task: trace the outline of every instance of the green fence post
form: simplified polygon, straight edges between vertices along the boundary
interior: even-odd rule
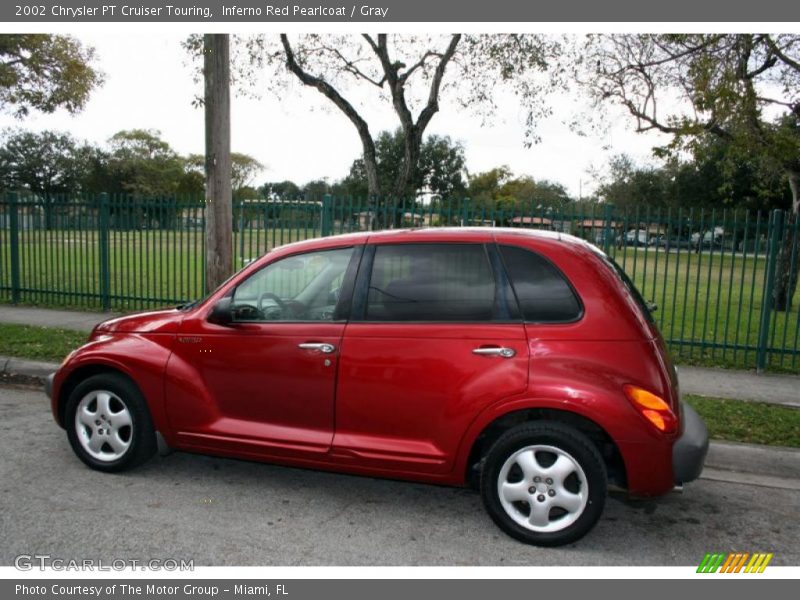
[[[239,225],[238,229],[239,241],[239,265],[234,264],[233,268],[234,272],[246,265],[244,253],[245,249],[244,226],[244,221],[245,217],[244,210],[245,207],[244,202],[241,201],[235,204],[239,211]],[[235,257],[234,262],[235,264]]]
[[[107,193],[101,193],[99,196],[99,230],[98,240],[99,244],[100,276],[100,292],[102,307],[103,311],[110,311],[110,280],[109,257],[109,197]]]
[[[769,242],[766,267],[765,279],[759,328],[757,355],[757,372],[762,373],[766,367],[768,352],[769,335],[775,278],[776,265],[778,258],[779,243],[782,237],[783,223],[783,210],[773,210],[769,230]]]
[[[13,304],[18,304],[20,299],[21,284],[20,283],[20,254],[19,231],[18,208],[18,194],[15,192],[10,192],[7,197],[8,201],[10,235],[11,285],[11,298]]]
[[[603,242],[603,249],[604,253],[608,254],[610,249],[611,223],[613,218],[614,204],[605,203],[603,210],[604,227]]]
[[[327,194],[323,197],[321,212],[321,218],[320,222],[321,236],[324,237],[331,235],[333,231],[333,199],[331,195]]]

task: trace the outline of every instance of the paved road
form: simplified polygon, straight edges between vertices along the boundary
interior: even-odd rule
[[[0,386],[0,564],[11,564],[15,555],[41,553],[62,558],[146,559],[155,558],[194,559],[196,565],[551,565],[696,565],[707,551],[774,551],[773,565],[800,565],[800,491],[703,480],[654,504],[629,505],[611,499],[597,528],[579,543],[562,549],[541,549],[523,545],[500,533],[483,511],[478,494],[467,490],[339,475],[186,454],[157,458],[135,472],[108,476],[88,470],[72,454],[63,432],[53,423],[44,396],[38,391]]]

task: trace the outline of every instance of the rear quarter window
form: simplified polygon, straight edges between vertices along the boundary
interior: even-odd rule
[[[562,323],[575,321],[581,317],[583,310],[576,294],[564,274],[548,260],[535,252],[518,247],[501,245],[499,249],[523,316],[525,322],[546,323]]]

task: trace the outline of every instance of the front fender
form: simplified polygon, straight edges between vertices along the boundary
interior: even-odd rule
[[[135,334],[115,334],[101,336],[81,347],[71,354],[56,373],[52,385],[51,407],[56,421],[63,427],[61,420],[61,408],[67,399],[66,394],[84,377],[103,370],[120,372],[130,378],[139,388],[147,403],[154,425],[158,431],[164,431],[167,424],[164,407],[164,374],[167,362],[171,353],[175,335],[167,334]]]

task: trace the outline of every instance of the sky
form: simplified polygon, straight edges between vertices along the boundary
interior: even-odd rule
[[[193,81],[193,69],[181,44],[183,35],[166,33],[146,34],[117,32],[113,34],[83,33],[75,37],[96,49],[99,69],[105,73],[105,84],[92,94],[83,112],[73,116],[62,110],[48,115],[33,113],[22,121],[0,113],[0,128],[17,127],[39,131],[45,129],[67,131],[79,139],[102,144],[118,130],[138,128],[159,130],[166,141],[181,154],[204,152],[204,110],[192,106],[192,99],[202,91],[201,85]],[[561,182],[574,197],[590,194],[599,183],[592,173],[604,167],[612,155],[625,152],[641,162],[651,161],[651,147],[664,143],[664,137],[654,133],[636,134],[631,119],[620,112],[610,112],[608,131],[593,137],[581,137],[565,125],[587,101],[573,97],[552,98],[553,115],[538,126],[541,142],[528,149],[524,145],[523,116],[512,95],[499,92],[496,98],[499,110],[489,125],[455,105],[445,94],[440,101],[441,108],[426,132],[450,136],[465,145],[468,171],[473,174],[506,164],[515,174]],[[313,179],[327,178],[332,182],[347,175],[351,162],[361,154],[361,144],[351,123],[318,93],[299,84],[291,86],[280,98],[266,92],[260,98],[232,97],[232,151],[250,154],[266,166],[253,183],[290,179],[301,184]],[[390,107],[373,102],[367,116],[373,134],[383,129],[395,129],[398,123]]]

